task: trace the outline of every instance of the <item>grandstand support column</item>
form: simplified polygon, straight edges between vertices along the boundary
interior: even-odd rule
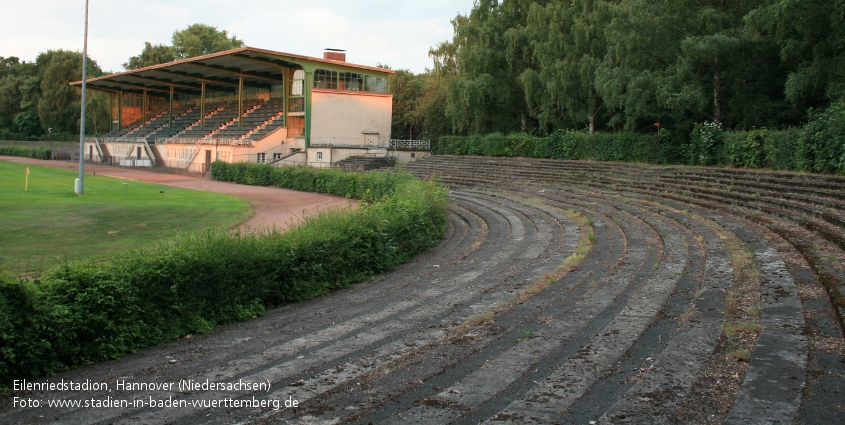
[[[116,93],[112,92],[109,92],[109,132],[114,131],[114,117],[115,113],[114,109],[115,105],[115,99]]]
[[[239,75],[238,96],[238,127],[242,127],[243,112],[244,82],[244,78],[243,74]]]
[[[119,92],[118,93],[118,115],[117,119],[118,123],[118,129],[122,128],[123,120],[122,121],[123,115],[123,111],[124,93],[125,92],[121,91]]]
[[[287,128],[289,123],[288,119],[289,109],[289,92],[291,88],[288,86],[293,79],[289,76],[293,71],[288,68],[282,68],[281,72],[282,80],[282,99],[283,103],[282,110],[283,114],[282,118],[284,127]]]
[[[201,80],[201,86],[200,109],[200,127],[204,127],[205,115],[205,104],[206,88],[206,84],[205,80]]]
[[[174,85],[170,83],[169,88],[169,116],[168,127],[172,127],[173,123],[173,119],[174,97]]]
[[[146,128],[147,114],[147,89],[145,89],[147,88],[143,89],[142,104],[142,126]]]
[[[311,130],[312,95],[313,79],[314,71],[312,70],[306,70],[305,75],[304,87],[305,97],[305,103],[304,107],[305,111],[305,143],[304,145],[306,149],[310,146]]]

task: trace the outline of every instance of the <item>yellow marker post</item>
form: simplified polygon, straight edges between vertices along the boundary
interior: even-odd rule
[[[25,192],[28,191],[28,179],[30,172],[30,170],[28,166],[26,169],[25,187]]]

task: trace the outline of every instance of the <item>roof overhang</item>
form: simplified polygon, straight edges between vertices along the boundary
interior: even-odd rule
[[[141,94],[145,92],[150,96],[168,97],[172,88],[174,94],[200,95],[204,81],[207,91],[229,92],[236,93],[239,87],[241,76],[245,88],[261,88],[268,89],[282,83],[285,70],[292,69],[305,69],[309,71],[315,68],[326,67],[345,69],[363,74],[387,77],[393,70],[354,64],[338,61],[271,51],[249,47],[240,48],[133,70],[86,80],[86,88],[103,91]],[[70,83],[75,86],[81,86],[82,81]]]

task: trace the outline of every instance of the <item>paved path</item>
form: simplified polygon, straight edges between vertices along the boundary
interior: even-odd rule
[[[270,228],[284,229],[298,222],[306,215],[327,208],[354,205],[354,201],[346,198],[272,187],[262,187],[215,181],[207,177],[198,177],[174,174],[159,173],[142,170],[85,164],[85,173],[147,182],[232,195],[245,200],[254,208],[254,215],[241,226],[245,229]],[[4,156],[0,156],[0,160],[19,163],[77,170],[79,164],[70,162]]]

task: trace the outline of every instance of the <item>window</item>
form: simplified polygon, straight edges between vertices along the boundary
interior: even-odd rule
[[[264,153],[258,153],[257,156],[257,162],[262,163],[267,162],[265,161],[266,155],[265,153]]]
[[[369,92],[382,93],[388,93],[388,86],[386,78],[374,77],[366,76],[366,84],[365,91]]]
[[[317,152],[317,159],[318,161],[322,161],[323,157],[323,152]]]
[[[280,153],[273,153],[273,161],[279,161],[281,158],[282,154]]]
[[[345,72],[341,72],[340,75],[340,83],[339,88],[340,90],[355,91],[361,91],[365,88],[363,83],[364,79],[363,75],[353,73]]]
[[[291,136],[301,136],[305,134],[305,121],[303,116],[290,116],[287,121],[288,133]]]
[[[304,99],[300,97],[301,98],[291,98],[289,101],[289,112],[304,112]]]
[[[349,72],[340,72],[322,69],[316,69],[314,75],[314,82],[313,87],[317,88],[333,90],[354,91],[361,91],[379,93],[387,93],[388,89],[387,78],[367,76],[361,74]]]
[[[303,96],[303,88],[304,84],[303,84],[305,77],[305,72],[302,70],[296,70],[293,75],[291,90],[291,96]]]
[[[321,69],[317,69],[314,74],[314,87],[317,88],[336,90],[338,89],[338,72],[334,71],[327,70]]]

